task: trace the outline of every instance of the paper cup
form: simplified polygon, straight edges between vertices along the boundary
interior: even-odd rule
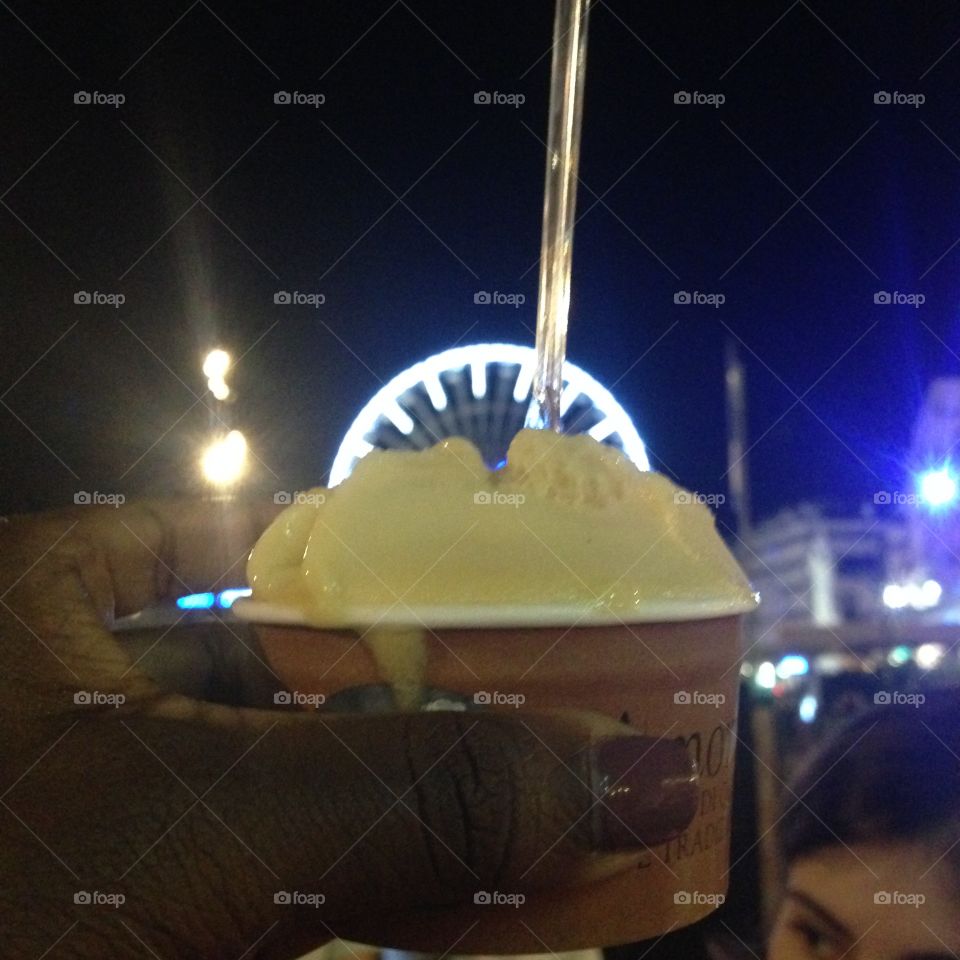
[[[575,626],[441,626],[424,632],[426,655],[424,683],[435,707],[459,703],[467,708],[509,712],[565,708],[599,711],[652,736],[684,739],[698,770],[700,801],[695,819],[680,837],[643,853],[637,868],[588,886],[528,895],[521,911],[511,904],[484,903],[419,917],[416,924],[384,925],[383,943],[392,947],[425,951],[445,950],[460,936],[455,953],[520,953],[569,950],[631,942],[655,937],[703,918],[722,902],[727,892],[731,803],[740,657],[740,615],[728,614],[669,622],[579,624]],[[301,701],[310,706],[322,697],[326,709],[350,709],[351,690],[388,683],[368,645],[354,631],[314,629],[295,625],[259,624],[256,629],[271,666]],[[254,603],[240,614],[254,620],[264,615]],[[367,932],[344,930],[342,935],[363,938]],[[479,921],[464,937],[471,920]]]

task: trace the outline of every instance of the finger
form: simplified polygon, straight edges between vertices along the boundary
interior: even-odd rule
[[[318,942],[346,931],[362,941],[363,917],[468,906],[477,891],[496,889],[520,893],[581,884],[632,866],[647,848],[678,834],[694,816],[698,797],[689,758],[681,744],[642,737],[609,719],[580,714],[475,715],[455,712],[360,717],[274,714],[198,706],[172,697],[152,716],[127,716],[114,752],[100,763],[117,766],[114,778],[121,783],[132,751],[138,755],[140,789],[102,802],[117,805],[115,816],[122,829],[109,840],[127,854],[163,831],[156,819],[157,797],[169,790],[171,773],[203,802],[188,812],[137,867],[146,871],[148,894],[128,894],[127,913],[160,930],[191,932],[180,892],[187,882],[212,937],[241,950],[276,922],[275,937],[308,931]],[[123,836],[146,804],[151,824],[142,839]],[[304,906],[274,902],[281,890],[324,898]],[[191,955],[197,944],[180,941],[164,945],[172,955]],[[104,865],[104,882],[115,882],[117,864]],[[89,862],[104,863],[103,850]],[[111,822],[100,810],[96,822]]]
[[[115,508],[82,508],[14,518],[2,529],[4,553],[1,559],[3,586],[54,606],[64,598],[69,602],[91,598],[99,615],[120,616],[138,611],[158,600],[216,586],[243,583],[246,557],[256,539],[281,508],[269,502],[249,503],[192,500],[186,501],[143,501]],[[84,596],[73,593],[78,577]]]
[[[86,519],[81,528],[83,533],[102,545],[105,551],[116,615],[120,616],[137,611],[155,601],[189,593],[244,583],[246,558],[259,535],[282,508],[268,501],[245,503],[233,501],[156,501],[139,502],[114,510],[104,510]]]

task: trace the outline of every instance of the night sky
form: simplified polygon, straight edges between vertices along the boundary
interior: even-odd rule
[[[200,364],[206,349],[220,344],[242,359],[229,380],[237,398],[229,413],[258,455],[250,485],[265,492],[321,483],[343,434],[359,408],[384,381],[415,360],[455,344],[489,339],[533,344],[552,19],[552,3],[410,0],[292,5],[204,2],[68,5],[0,2],[3,150],[0,154],[1,512],[70,503],[77,489],[154,495],[198,490],[196,456],[212,425]],[[912,423],[928,379],[960,368],[960,10],[948,3],[643,3],[600,0],[591,21],[569,356],[612,389],[633,416],[657,467],[703,493],[726,491],[722,348],[726,335],[739,339],[747,370],[754,501],[760,517],[805,498],[852,511],[877,490],[900,488]],[[320,308],[273,305],[280,289],[324,293]],[[524,307],[474,305],[477,289],[525,294]],[[122,307],[73,304],[77,290],[124,294]],[[676,305],[680,290],[724,294],[723,306]],[[324,94],[321,106],[274,104],[278,90]],[[474,104],[478,90],[524,95],[523,106]],[[924,295],[922,306],[874,304],[877,290]],[[724,95],[722,106],[673,103],[677,91]],[[123,105],[73,103],[79,90],[125,96]],[[879,90],[912,102],[875,104]]]

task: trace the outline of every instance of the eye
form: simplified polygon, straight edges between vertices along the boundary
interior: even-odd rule
[[[804,919],[797,918],[790,922],[790,927],[800,938],[809,956],[824,960],[829,960],[841,954],[840,945],[836,937],[831,933],[815,924]]]

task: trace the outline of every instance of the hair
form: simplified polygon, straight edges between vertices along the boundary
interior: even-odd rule
[[[955,697],[940,705],[888,706],[858,716],[831,735],[801,768],[784,797],[785,812],[780,827],[781,844],[788,863],[833,845],[866,842],[927,841],[944,850],[960,838],[960,701]],[[955,844],[947,855],[960,884],[960,844]]]

